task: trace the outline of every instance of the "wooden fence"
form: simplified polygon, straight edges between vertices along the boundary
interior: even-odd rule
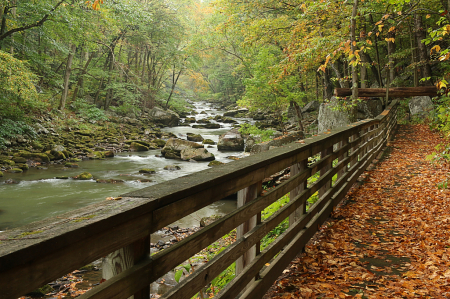
[[[381,115],[374,119],[359,122],[327,132],[301,142],[293,143],[237,161],[123,195],[120,200],[100,203],[60,216],[0,234],[0,298],[16,298],[104,256],[114,254],[121,260],[114,270],[114,276],[78,298],[87,298],[149,298],[149,285],[237,227],[237,240],[165,294],[163,298],[191,298],[235,261],[238,274],[216,297],[221,298],[260,298],[310,239],[345,195],[360,175],[380,152],[390,137],[396,124],[397,101],[394,101]],[[238,209],[163,251],[150,256],[150,234],[212,203],[238,191]],[[261,196],[261,180],[288,167],[292,168],[290,178]],[[265,249],[260,251],[259,241],[275,228],[289,216],[289,228]],[[291,201],[266,220],[261,221],[261,211],[289,192]],[[306,210],[306,201],[317,192],[320,199]],[[321,176],[312,184],[308,185],[306,180],[318,172]],[[319,154],[321,159],[308,166],[308,159]]]

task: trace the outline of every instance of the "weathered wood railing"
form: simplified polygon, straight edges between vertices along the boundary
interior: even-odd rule
[[[122,252],[122,271],[80,297],[87,298],[149,298],[149,285],[235,228],[239,227],[236,241],[165,294],[163,298],[191,298],[236,260],[239,273],[216,297],[223,298],[232,298],[239,295],[243,298],[260,298],[290,262],[302,249],[361,174],[382,149],[396,124],[397,103],[393,102],[377,119],[358,122],[306,140],[302,143],[294,143],[237,161],[123,195],[121,200],[93,205],[64,215],[0,234],[0,298],[16,298],[108,254]],[[233,212],[165,250],[150,257],[150,235],[163,227],[212,203],[238,191],[238,208]],[[291,175],[288,180],[261,196],[261,180],[287,167],[291,167]],[[288,216],[290,225],[286,231],[260,253],[259,241]],[[260,212],[290,191],[290,202],[266,220],[261,221]],[[306,211],[306,200],[318,192],[320,198]],[[319,171],[320,176],[314,184],[307,186],[307,179]],[[320,160],[308,167],[308,158],[321,154]]]

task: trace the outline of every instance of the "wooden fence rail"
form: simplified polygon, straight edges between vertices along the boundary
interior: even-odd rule
[[[359,122],[307,139],[302,143],[294,143],[240,160],[126,194],[119,201],[108,201],[0,234],[0,298],[16,298],[104,256],[121,260],[112,277],[78,298],[149,298],[149,285],[234,229],[239,228],[236,241],[165,294],[163,298],[191,298],[237,260],[237,276],[215,297],[220,298],[261,298],[267,290],[294,257],[298,254],[345,195],[359,176],[380,152],[390,137],[396,124],[397,101],[394,101],[381,115],[374,119]],[[238,191],[238,209],[167,249],[150,256],[150,234],[210,204]],[[291,177],[280,185],[261,196],[261,184],[263,179],[288,167],[291,167]],[[259,242],[289,216],[289,228],[261,252]],[[261,211],[290,192],[290,202],[267,219],[261,222]],[[306,211],[306,201],[317,192],[320,198]],[[308,179],[316,173],[320,174],[319,178],[308,187]],[[320,159],[308,167],[308,159],[320,154]]]

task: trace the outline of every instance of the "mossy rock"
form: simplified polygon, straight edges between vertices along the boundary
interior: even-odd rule
[[[86,148],[84,148],[82,149],[84,153],[93,153],[94,151],[92,149]]]
[[[73,156],[73,153],[67,150],[64,150],[63,152],[67,159],[68,158]]]
[[[84,172],[74,177],[74,179],[83,180],[89,180],[93,178],[92,174],[91,174],[88,172]]]
[[[16,164],[16,167],[21,169],[24,170],[24,171],[29,169],[29,166],[26,164]]]
[[[65,165],[63,166],[70,168],[78,168],[79,166],[78,164],[74,163],[65,163]]]
[[[216,144],[213,140],[209,139],[204,139],[206,140],[203,140],[202,144],[206,144],[215,145]]]
[[[49,293],[54,291],[54,289],[49,285],[45,285],[25,295],[29,296],[38,297],[42,297]]]
[[[87,154],[87,156],[88,158],[93,160],[100,159],[104,159],[105,157],[105,156],[103,152],[95,151],[94,152]]]
[[[221,165],[225,164],[224,163],[216,160],[212,161],[208,164],[209,167],[213,167]]]
[[[50,160],[65,160],[67,158],[64,153],[63,151],[55,151],[53,150],[49,152],[46,152],[48,156],[50,153],[53,157],[54,158]]]
[[[105,151],[106,149],[102,147],[95,147],[95,151]]]
[[[154,149],[152,150],[157,149],[159,148],[157,144],[153,143],[150,143],[149,145],[149,149]]]
[[[0,171],[0,177],[3,177],[3,172]]]
[[[38,150],[41,151],[44,149],[44,144],[43,146],[40,142],[36,141],[32,141],[31,144],[31,145],[33,148]]]
[[[67,176],[59,176],[55,177],[55,179],[69,179],[69,177]]]
[[[134,151],[140,152],[141,151],[148,151],[149,149],[148,147],[140,143],[136,142],[132,142],[130,146],[130,148]]]
[[[104,156],[104,157],[108,158],[113,157],[115,156],[114,152],[110,150],[111,151],[105,151],[103,152]]]
[[[27,159],[23,157],[18,156],[14,156],[12,159],[12,161],[14,161],[16,163],[26,163],[27,161]]]
[[[91,132],[87,130],[79,130],[81,131],[77,131],[74,133],[82,136],[86,136],[91,137],[89,136],[94,136],[94,133]]]
[[[166,143],[167,142],[161,139],[156,139],[151,142],[154,143],[159,147],[164,147]]]
[[[124,142],[127,144],[133,145],[131,144],[133,143],[138,143],[144,146],[149,147],[150,143],[146,141],[140,140],[129,140]]]
[[[13,161],[7,158],[5,159],[1,159],[0,157],[0,164],[8,165],[10,166],[14,166],[16,163]]]
[[[139,173],[152,174],[156,173],[157,172],[153,169],[147,168],[143,168],[145,169],[141,169],[140,168]]]
[[[81,162],[82,160],[78,158],[70,158],[70,160],[68,161],[73,162]]]
[[[18,168],[13,168],[9,170],[6,171],[9,173],[22,173],[23,171],[22,169]]]

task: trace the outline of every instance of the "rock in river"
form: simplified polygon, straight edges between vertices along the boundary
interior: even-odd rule
[[[181,151],[185,149],[190,149],[203,148],[203,145],[190,141],[173,138],[172,138],[167,141],[165,147],[161,150],[161,154],[166,158],[171,159],[181,159]]]
[[[152,121],[156,123],[160,123],[166,126],[172,127],[174,126],[178,126],[178,125],[180,118],[178,114],[170,110],[164,110],[158,107],[155,107],[150,111],[149,116]]]
[[[204,148],[186,148],[181,151],[180,156],[181,154],[181,159],[186,161],[186,160],[205,161],[210,161],[215,160],[215,156]]]
[[[219,151],[220,150],[239,151],[243,151],[244,149],[244,140],[236,127],[233,129],[224,134],[219,137],[219,141],[217,146]]]

